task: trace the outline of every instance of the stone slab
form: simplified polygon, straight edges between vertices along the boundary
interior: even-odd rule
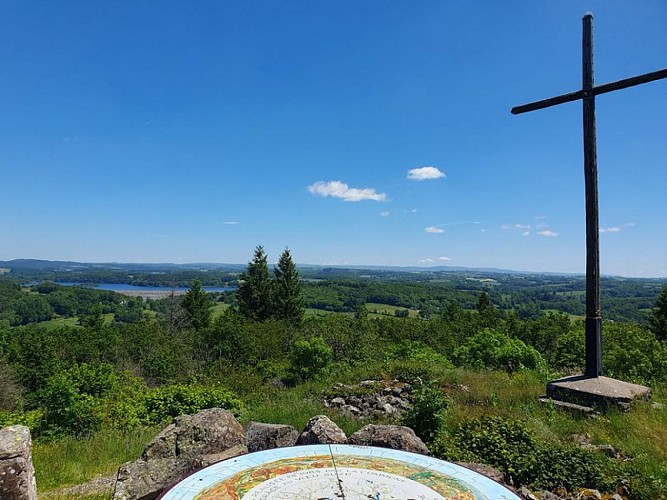
[[[566,411],[570,413],[575,414],[590,416],[598,416],[599,412],[594,409],[594,408],[573,403],[566,402],[553,399],[544,396],[538,398],[538,402],[547,405],[553,405],[553,407]]]
[[[618,380],[607,377],[587,377],[583,375],[575,375],[551,381],[547,385],[547,397],[554,400],[586,406],[602,411],[615,407],[625,411],[629,410],[631,403],[637,400],[651,400],[651,390],[647,387]]]

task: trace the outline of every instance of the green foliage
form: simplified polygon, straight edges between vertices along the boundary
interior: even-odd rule
[[[29,428],[32,436],[38,436],[44,426],[44,411],[41,409],[35,409],[37,410],[8,412],[6,411],[0,411],[0,428],[2,428],[13,425],[23,425]]]
[[[665,286],[656,300],[655,307],[651,312],[649,319],[649,327],[657,339],[663,341],[667,341],[667,286]]]
[[[276,319],[283,320],[294,325],[300,325],[302,321],[304,313],[304,305],[299,274],[293,261],[289,249],[286,248],[280,256],[277,265],[274,269],[275,278],[273,282],[272,310],[272,314]]]
[[[481,462],[497,467],[517,485],[523,485],[543,489],[588,487],[611,492],[632,476],[633,472],[627,467],[599,453],[571,445],[539,442],[520,422],[507,420],[499,417],[488,416],[464,422],[452,435],[443,437],[431,447],[434,456],[445,459]]]
[[[182,306],[186,312],[186,318],[189,325],[196,329],[200,329],[206,327],[210,324],[211,316],[211,301],[207,294],[202,288],[200,280],[194,280],[193,284],[183,297],[181,301]]]
[[[240,313],[247,318],[258,321],[263,321],[272,317],[271,284],[267,260],[267,256],[262,246],[256,247],[253,259],[248,265],[247,270],[240,276],[237,298]]]
[[[391,350],[394,358],[412,361],[426,365],[438,364],[442,367],[453,368],[452,363],[443,355],[421,342],[417,341],[405,340]]]
[[[455,350],[453,356],[455,362],[460,366],[466,366],[478,369],[488,368],[505,370],[511,372],[526,368],[542,370],[546,368],[546,363],[537,350],[518,339],[513,339],[501,333],[489,329],[485,329],[473,337],[466,343]]]
[[[93,396],[80,391],[76,382],[68,372],[62,372],[50,378],[45,388],[41,391],[40,398],[41,405],[45,411],[45,424],[46,432],[53,435],[65,434],[82,435],[98,429],[102,423],[103,418],[101,401]]]
[[[417,435],[426,443],[430,443],[438,436],[442,429],[444,422],[444,412],[449,406],[449,401],[445,394],[438,388],[425,384],[420,387],[413,395],[412,405],[403,418],[403,424],[413,429]]]
[[[174,417],[185,414],[193,414],[208,408],[223,408],[237,414],[241,408],[241,402],[230,392],[224,388],[215,386],[185,385],[172,385],[158,388],[149,392],[141,403],[142,407],[140,414],[141,422],[148,425],[162,423]]]
[[[652,333],[641,326],[614,323],[604,325],[603,332],[603,370],[610,376],[644,384],[648,384],[660,380],[667,380],[667,343],[658,341]]]
[[[290,356],[290,374],[298,380],[303,381],[310,380],[320,375],[325,374],[330,370],[333,359],[333,353],[331,347],[324,342],[321,338],[315,338],[310,341],[306,340],[299,340],[294,343]]]

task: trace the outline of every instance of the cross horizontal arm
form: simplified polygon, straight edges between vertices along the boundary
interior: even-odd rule
[[[597,86],[593,88],[594,95],[597,95],[638,85],[661,79],[667,78],[667,69],[663,69],[657,71],[638,76],[625,79]]]
[[[663,69],[657,71],[597,86],[592,89],[593,96],[638,85],[661,79],[667,78],[667,69]],[[572,92],[559,96],[538,101],[512,108],[511,113],[515,115],[549,107],[560,104],[573,101],[578,100],[584,97],[584,92],[581,90]]]
[[[510,112],[514,115],[545,108],[564,103],[581,99],[583,96],[583,90],[572,92],[559,96],[542,100],[519,106],[513,107]]]

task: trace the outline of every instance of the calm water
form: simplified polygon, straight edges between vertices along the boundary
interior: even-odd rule
[[[145,286],[139,286],[126,284],[110,283],[101,283],[99,284],[95,284],[85,285],[93,288],[103,290],[119,292],[128,291],[162,292],[171,292],[172,290],[176,292],[184,292],[190,289],[188,287],[171,287],[161,286],[157,287]],[[237,287],[201,287],[208,292],[221,292],[235,290]],[[63,282],[58,282],[57,285],[70,286],[75,286],[82,285],[81,283]]]

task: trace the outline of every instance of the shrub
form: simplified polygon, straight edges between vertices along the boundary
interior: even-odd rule
[[[393,356],[400,359],[413,361],[425,364],[437,364],[449,368],[453,367],[452,363],[447,358],[430,347],[418,341],[414,341],[406,340],[394,348],[393,352]]]
[[[518,339],[513,339],[503,334],[490,329],[485,329],[474,336],[466,343],[455,350],[453,356],[456,363],[460,366],[467,366],[476,369],[488,368],[493,369],[500,369],[512,372],[525,368],[542,370],[546,369],[546,363],[537,350]]]
[[[538,442],[522,423],[489,416],[464,422],[452,435],[442,437],[430,447],[434,456],[449,460],[459,460],[485,463],[497,467],[513,481],[516,486],[523,485],[538,489],[552,489],[563,487],[569,490],[583,487],[594,488],[603,491],[612,491],[638,474],[630,465],[609,458],[596,451],[587,450],[573,445]]]
[[[441,430],[444,423],[444,411],[449,407],[449,401],[445,394],[438,388],[427,385],[424,385],[416,391],[410,408],[403,418],[403,424],[413,429],[417,435],[424,441],[430,443],[437,437]]]
[[[310,380],[318,375],[327,373],[331,366],[333,359],[333,353],[331,348],[320,338],[315,338],[311,341],[303,340],[296,341],[293,346],[290,358],[291,362],[290,369],[290,374],[295,378],[302,381]]]
[[[208,408],[223,408],[237,414],[241,407],[241,402],[229,391],[221,387],[210,387],[195,385],[172,385],[158,388],[150,391],[142,402],[142,406],[139,417],[143,423],[149,425],[161,423],[171,418],[184,414],[193,414]]]

